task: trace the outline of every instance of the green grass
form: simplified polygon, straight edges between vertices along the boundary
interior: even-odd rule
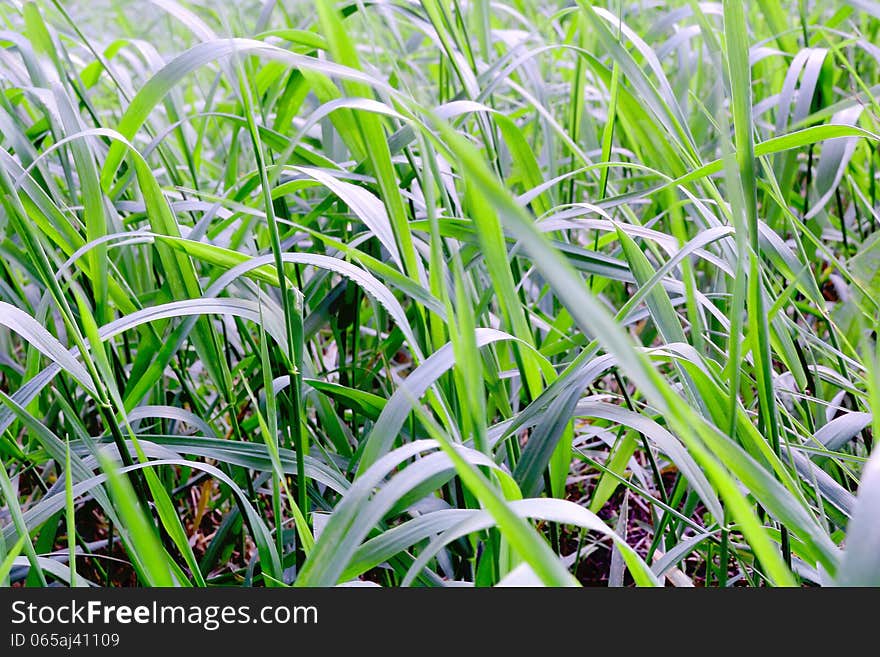
[[[0,500],[0,584],[11,585],[330,586],[359,579],[385,586],[506,585],[770,586],[880,584],[880,482],[873,442],[880,429],[880,303],[877,174],[880,4],[872,2],[577,3],[504,1],[276,2],[39,2],[0,7]]]

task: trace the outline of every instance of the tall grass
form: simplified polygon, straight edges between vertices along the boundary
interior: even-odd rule
[[[648,586],[880,585],[880,463],[872,451],[880,403],[877,162],[880,4],[872,2],[554,2],[426,0],[207,3],[14,1],[0,7],[0,497],[0,580],[2,584],[328,586],[358,581],[386,586],[634,584]]]

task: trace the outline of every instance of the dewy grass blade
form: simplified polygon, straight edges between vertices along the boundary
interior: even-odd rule
[[[76,527],[74,499],[72,489],[72,476],[65,476],[65,516],[68,550],[68,564],[70,571],[70,583],[71,587],[77,586],[76,555]],[[69,440],[66,445],[65,468],[65,473],[72,473],[70,449]]]
[[[406,213],[399,190],[386,135],[378,117],[370,113],[355,113],[354,118],[366,149],[366,154],[381,191],[404,263],[404,273],[414,280],[421,281],[425,278],[414,247]],[[321,25],[326,33],[331,52],[337,62],[353,69],[360,69],[356,49],[344,27],[332,0],[318,0],[317,9]],[[368,97],[371,91],[364,83],[349,82],[345,84],[350,95]]]
[[[284,273],[280,232],[276,218],[262,146],[252,107],[251,90],[246,87],[244,77],[239,63],[239,86],[258,169],[271,242],[271,248],[280,289],[282,310],[284,315],[287,341],[284,346],[287,363],[287,373],[292,383],[281,398],[287,402],[286,407],[288,418],[285,427],[297,453],[300,457],[298,461],[299,469],[297,473],[297,508],[308,517],[309,505],[307,490],[308,483],[303,466],[303,458],[307,451],[306,435],[303,429],[302,374],[302,312],[299,291],[294,288],[288,290],[288,282]]]
[[[748,44],[748,28],[742,3],[732,0],[724,0],[724,31],[727,67],[732,98],[734,138],[748,231],[750,251],[749,256],[747,308],[750,340],[755,363],[755,373],[758,389],[760,423],[777,457],[781,452],[779,421],[774,390],[769,324],[766,309],[765,293],[760,264],[761,251],[758,228],[757,183],[752,115],[751,69]],[[787,543],[786,531],[783,526],[783,553],[787,563],[791,563],[790,549]]]

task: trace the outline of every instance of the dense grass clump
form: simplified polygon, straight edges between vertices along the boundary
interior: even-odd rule
[[[0,7],[0,512],[1,584],[326,586],[359,581],[389,586],[571,584],[710,586],[880,584],[880,458],[871,451],[880,425],[880,367],[877,338],[880,295],[877,176],[880,3],[859,1],[589,2],[450,0],[176,2],[13,2]]]

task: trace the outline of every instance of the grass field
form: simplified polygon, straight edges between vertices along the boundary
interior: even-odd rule
[[[749,586],[880,585],[880,457],[871,451],[880,426],[878,155],[880,1],[653,1],[449,0],[175,2],[12,0],[0,6],[0,571],[4,586],[213,586],[452,585]]]

